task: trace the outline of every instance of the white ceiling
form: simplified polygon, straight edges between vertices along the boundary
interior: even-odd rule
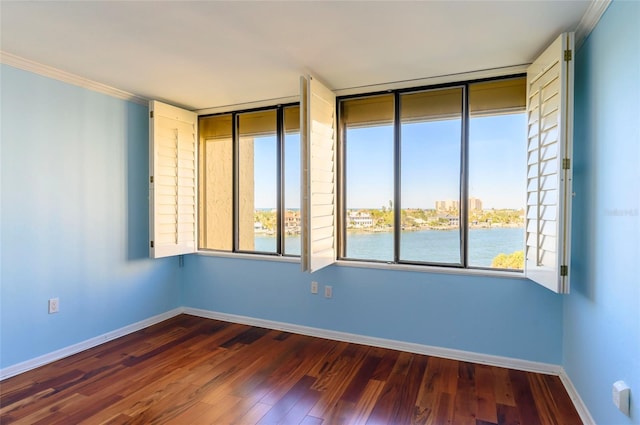
[[[162,100],[194,110],[295,96],[298,92],[300,74],[311,72],[334,90],[528,64],[561,32],[574,30],[592,2],[584,0],[562,1],[314,1],[275,2],[219,1],[4,1],[0,3],[1,22],[1,51],[46,65],[147,98]]]

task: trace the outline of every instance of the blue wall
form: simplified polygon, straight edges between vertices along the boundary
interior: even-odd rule
[[[528,280],[463,276],[331,266],[311,275],[300,272],[300,264],[200,256],[188,256],[185,262],[183,286],[184,306],[370,336],[482,353],[557,364],[561,363],[562,329],[562,298]],[[317,280],[320,285],[333,285],[333,299],[310,293],[310,280]]]
[[[576,55],[576,93],[574,183],[575,192],[574,207],[572,275],[572,294],[564,299],[564,367],[598,424],[640,424],[640,58],[640,2],[614,1]],[[622,378],[632,389],[631,419],[620,413],[611,401],[612,384]]]
[[[181,305],[177,260],[154,261],[148,260],[148,141],[147,108],[142,106],[2,65],[1,72],[1,260],[0,367],[4,368],[74,344],[170,310]],[[47,313],[48,298],[60,297],[60,313],[51,315]]]

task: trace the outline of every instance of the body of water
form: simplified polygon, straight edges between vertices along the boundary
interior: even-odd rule
[[[460,263],[459,230],[422,230],[401,233],[400,255],[403,260],[440,263]],[[469,265],[480,267],[490,267],[492,260],[501,253],[508,254],[524,249],[524,228],[491,228],[487,229],[469,229]],[[393,232],[379,232],[377,233],[347,233],[347,257],[357,259],[393,261]],[[273,236],[257,235],[255,239],[256,251],[275,252],[276,240]],[[285,253],[289,255],[300,255],[300,235],[285,237]]]

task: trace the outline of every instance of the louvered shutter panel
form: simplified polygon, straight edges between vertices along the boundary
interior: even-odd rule
[[[303,77],[301,79],[301,143],[302,185],[302,239],[301,260],[303,271],[314,272],[335,262],[336,258],[336,109],[336,98],[334,93],[311,76]]]
[[[527,104],[528,124],[526,234],[526,277],[557,293],[569,293],[570,227],[572,188],[572,172],[571,167],[573,120],[573,33],[564,33],[527,69]]]
[[[196,153],[197,117],[195,113],[155,101],[149,103],[150,115],[150,257],[157,258],[192,253],[196,251],[196,207],[197,203],[196,194],[197,170]]]

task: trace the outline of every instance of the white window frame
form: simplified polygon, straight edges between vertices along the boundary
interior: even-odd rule
[[[151,258],[156,258],[195,253],[197,248],[197,114],[157,101],[149,101],[150,160],[149,169],[149,212],[150,216],[149,229],[149,250]]]
[[[336,262],[336,238],[337,234],[336,209],[336,192],[337,188],[336,177],[336,95],[315,78],[309,75],[301,77],[301,173],[301,218],[302,228],[301,251],[302,271],[314,272]]]
[[[528,118],[526,231],[525,263],[525,274],[527,278],[557,293],[569,293],[572,186],[573,103],[574,33],[563,33],[535,61],[527,70],[527,112]]]

